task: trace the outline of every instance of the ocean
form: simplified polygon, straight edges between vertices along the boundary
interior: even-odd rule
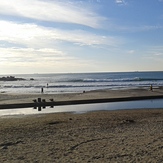
[[[159,88],[157,87],[163,86],[163,71],[158,71],[160,72],[122,72],[88,73],[83,73],[51,74],[19,74],[11,75],[16,77],[17,78],[23,78],[27,80],[19,81],[0,81],[0,92],[3,93],[34,93],[40,93],[42,86],[44,89],[44,93],[50,94],[67,93],[71,93],[87,91],[105,89],[124,89],[133,88],[146,87],[148,88],[152,83],[153,87]],[[0,77],[7,76],[11,76],[9,75],[0,75]],[[30,80],[32,78],[35,80]]]

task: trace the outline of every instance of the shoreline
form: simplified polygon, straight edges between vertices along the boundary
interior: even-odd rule
[[[30,107],[49,106],[72,105],[79,104],[100,103],[110,102],[131,101],[141,100],[152,99],[156,99],[163,98],[163,89],[162,87],[158,89],[153,89],[153,91],[144,88],[134,89],[114,90],[107,90],[109,89],[92,91],[80,93],[75,93],[55,94],[8,94],[6,93],[0,94],[0,109],[24,108]],[[44,100],[44,102],[37,102],[38,97]]]

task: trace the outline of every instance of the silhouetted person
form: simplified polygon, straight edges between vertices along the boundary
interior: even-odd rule
[[[43,86],[41,89],[41,93],[44,93]]]
[[[151,83],[150,88],[150,90],[153,91],[153,87]]]

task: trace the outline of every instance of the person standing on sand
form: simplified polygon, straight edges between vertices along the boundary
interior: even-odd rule
[[[153,91],[153,87],[151,83],[150,88],[150,90]]]
[[[41,89],[41,93],[44,93],[43,86]]]

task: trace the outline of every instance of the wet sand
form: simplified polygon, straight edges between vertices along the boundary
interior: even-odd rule
[[[90,112],[83,114],[62,113],[58,113],[38,115],[7,117],[0,118],[0,162],[18,163],[19,162],[37,162],[42,163],[47,162],[66,163],[91,162],[95,163],[108,162],[118,163],[127,162],[159,162],[163,162],[163,109],[148,109],[142,110],[137,110],[105,111]],[[116,97],[141,96],[158,95],[162,94],[162,89],[156,90],[152,92],[148,90],[138,90],[106,91],[95,91],[78,94],[46,95],[40,95],[42,97],[50,98],[52,97],[59,101],[66,100],[92,98]],[[1,94],[0,99],[1,103],[14,102],[21,102],[33,99],[39,95],[16,95]]]
[[[63,105],[72,104],[79,103],[77,104],[104,102],[108,102],[113,101],[111,102],[122,101],[139,100],[143,99],[162,98],[163,98],[163,88],[159,87],[161,88],[154,89],[153,92],[146,88],[135,89],[115,90],[101,90],[91,91],[83,93],[74,93],[54,94],[46,94],[46,92],[43,94],[18,94],[0,93],[0,109],[11,108],[16,105],[17,109],[20,104],[20,108],[25,107],[30,107],[34,104],[33,100],[37,100],[39,98],[43,99],[47,102],[50,102],[50,98],[54,100],[54,105]]]

